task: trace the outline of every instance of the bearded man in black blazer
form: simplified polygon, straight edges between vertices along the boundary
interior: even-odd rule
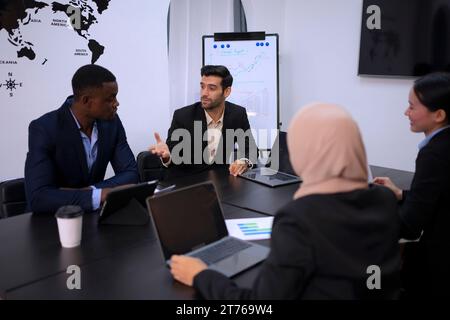
[[[207,65],[201,68],[201,101],[179,109],[174,112],[166,143],[163,142],[158,133],[154,133],[157,144],[150,148],[151,152],[161,157],[164,166],[170,168],[171,176],[176,176],[196,173],[216,166],[229,165],[229,172],[235,176],[244,172],[256,162],[258,150],[253,137],[245,108],[224,100],[230,95],[233,78],[228,69],[224,66]],[[234,151],[235,142],[239,145],[237,159],[230,160]]]

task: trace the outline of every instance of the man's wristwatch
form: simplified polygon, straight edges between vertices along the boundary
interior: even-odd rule
[[[242,158],[238,160],[237,159],[238,164],[246,164],[248,168],[252,168],[253,167],[253,163],[248,159],[246,158]]]

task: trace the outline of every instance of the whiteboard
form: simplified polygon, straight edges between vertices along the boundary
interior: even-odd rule
[[[233,77],[233,83],[231,93],[227,100],[246,108],[251,128],[255,130],[254,137],[260,149],[270,149],[276,137],[276,131],[279,127],[279,96],[278,73],[278,34],[266,34],[264,40],[245,40],[215,41],[213,36],[203,36],[203,65],[223,65],[227,67]],[[263,135],[266,130],[267,135]]]

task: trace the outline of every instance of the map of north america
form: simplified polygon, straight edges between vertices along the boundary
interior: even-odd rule
[[[63,14],[74,34],[85,39],[87,43],[87,47],[91,53],[91,63],[95,63],[105,51],[105,47],[92,37],[89,30],[92,25],[98,23],[98,15],[101,15],[108,7],[110,0],[73,0],[63,3],[56,1],[15,0],[14,0],[0,0],[0,33],[6,31],[10,45],[14,46],[17,53],[17,58],[27,58],[33,61],[36,57],[36,47],[33,39],[25,39],[22,34],[22,29],[29,27],[30,22],[41,10],[49,10],[52,15]]]

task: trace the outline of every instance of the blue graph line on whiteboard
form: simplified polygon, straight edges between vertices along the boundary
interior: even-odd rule
[[[230,73],[236,77],[240,75],[242,73],[249,73],[253,70],[255,69],[255,68],[262,59],[264,54],[263,53],[255,57],[254,60],[250,65],[244,66],[241,64],[236,68],[231,67]]]
[[[277,72],[277,46],[274,42],[270,42],[268,46],[264,45],[256,46],[254,41],[237,41],[229,48],[221,48],[222,42],[215,42],[213,38],[205,38],[203,54],[205,64],[218,65],[224,65],[228,68],[234,79],[233,84],[233,89],[230,96],[228,97],[228,101],[238,104],[246,108],[248,119],[252,128],[256,130],[265,129],[275,129],[278,125],[277,113],[278,99]],[[260,147],[264,149],[272,145],[274,138],[262,138],[256,142]],[[213,47],[217,44],[217,48]]]
[[[240,74],[245,73],[249,73],[253,71],[256,67],[265,58],[265,54],[263,51],[262,53],[254,57],[253,61],[247,65],[246,65],[241,62],[240,62],[238,66],[227,66],[230,72],[233,76],[234,77],[238,77]],[[245,51],[246,54],[246,50],[233,50],[235,51],[227,51],[221,52],[220,57],[227,57],[244,56],[244,51]],[[211,53],[210,57],[210,61],[213,61],[214,54],[213,56]]]

